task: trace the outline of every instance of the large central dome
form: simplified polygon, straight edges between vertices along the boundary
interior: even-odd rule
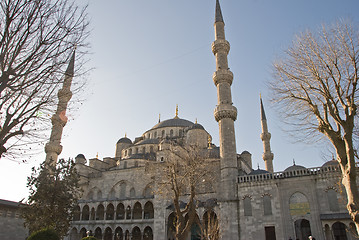
[[[170,119],[160,122],[153,127],[152,128],[151,130],[156,129],[167,127],[188,127],[194,125],[194,123],[188,120],[179,118],[178,117],[176,118]]]

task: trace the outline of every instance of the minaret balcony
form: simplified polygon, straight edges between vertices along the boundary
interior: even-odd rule
[[[214,71],[213,78],[214,83],[216,86],[220,83],[225,82],[229,84],[230,85],[232,85],[233,79],[233,74],[230,70],[226,69],[220,69],[215,72]]]
[[[230,44],[227,40],[223,39],[219,39],[215,40],[212,44],[212,51],[215,55],[219,52],[226,52],[224,53],[228,54],[230,49]]]
[[[226,118],[232,119],[234,122],[237,118],[237,108],[232,105],[226,104],[222,104],[224,105],[219,105],[215,108],[214,112],[214,116],[217,122],[218,122],[223,119]]]

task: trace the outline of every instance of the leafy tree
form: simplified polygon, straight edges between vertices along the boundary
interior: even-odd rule
[[[274,63],[274,79],[270,84],[273,95],[273,99],[283,121],[290,125],[289,132],[294,133],[297,138],[306,141],[316,141],[320,139],[328,140],[335,151],[336,158],[340,167],[342,176],[341,181],[346,191],[347,201],[347,209],[359,233],[359,195],[356,181],[357,173],[356,163],[358,142],[358,96],[359,40],[359,33],[358,26],[344,21],[339,21],[335,24],[330,26],[323,26],[320,32],[305,32],[297,36],[292,45],[285,53],[283,58]]]
[[[58,235],[55,230],[50,228],[45,228],[47,229],[42,229],[34,232],[31,234],[27,240],[60,240],[59,236]]]
[[[88,236],[90,237],[85,237],[80,240],[96,240],[98,239],[92,236]]]
[[[63,81],[65,69],[74,46],[78,46],[76,71],[78,75],[84,72],[82,67],[87,45],[86,40],[89,34],[86,7],[78,7],[73,0],[1,0],[0,5],[0,157],[7,156],[17,160],[20,153],[23,154],[33,148],[45,139],[44,131],[48,130],[51,122],[49,117],[53,113],[56,106],[57,92]]]
[[[215,180],[216,176],[214,169],[218,164],[206,156],[205,149],[201,149],[196,146],[187,145],[183,146],[173,141],[165,140],[161,145],[161,149],[166,157],[163,162],[151,164],[150,166],[156,174],[156,186],[154,190],[156,192],[164,198],[172,201],[174,215],[171,232],[173,231],[177,240],[183,240],[187,239],[193,225],[197,225],[201,231],[201,223],[196,213],[197,203],[197,194],[213,189],[212,185]],[[198,236],[203,235],[199,231]]]
[[[61,238],[67,234],[72,218],[72,211],[76,205],[81,192],[78,184],[79,180],[79,177],[75,168],[75,164],[72,160],[66,161],[64,159],[60,159],[56,166],[44,163],[42,163],[38,169],[33,168],[32,174],[28,179],[27,185],[30,192],[27,203],[28,205],[24,207],[22,214],[25,221],[25,226],[32,232],[40,230],[44,228],[53,228]]]

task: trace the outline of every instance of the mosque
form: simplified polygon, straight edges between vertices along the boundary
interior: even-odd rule
[[[90,233],[98,239],[111,240],[174,240],[173,225],[173,212],[170,199],[164,199],[155,194],[153,190],[156,186],[152,172],[146,171],[146,162],[164,162],[168,156],[163,149],[166,140],[173,140],[182,145],[194,144],[202,149],[219,166],[214,174],[218,177],[211,191],[205,191],[197,194],[197,213],[200,220],[210,211],[206,207],[209,203],[220,222],[220,239],[231,240],[254,240],[297,239],[304,240],[313,235],[316,239],[339,240],[354,239],[351,233],[355,227],[346,210],[346,198],[340,183],[340,170],[335,160],[318,167],[308,168],[294,164],[281,172],[273,172],[273,163],[274,155],[271,151],[270,143],[271,135],[268,130],[267,121],[262,100],[260,102],[263,149],[263,159],[265,163],[265,170],[253,169],[251,155],[247,150],[237,154],[234,123],[237,117],[237,108],[232,104],[231,89],[233,75],[228,66],[227,56],[231,47],[225,37],[224,23],[219,1],[217,0],[215,12],[215,40],[211,46],[216,62],[216,69],[213,75],[213,80],[217,90],[218,104],[213,113],[219,127],[219,147],[211,143],[211,136],[202,125],[179,117],[177,109],[174,118],[158,122],[140,136],[132,140],[126,137],[118,139],[114,156],[101,159],[95,158],[87,160],[82,153],[75,158],[77,169],[81,177],[81,185],[84,191],[75,210],[68,240],[78,240]],[[199,239],[194,226],[187,239]],[[51,155],[54,148],[48,147],[47,154]]]

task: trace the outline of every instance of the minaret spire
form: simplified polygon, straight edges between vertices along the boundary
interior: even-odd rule
[[[213,75],[213,79],[214,83],[217,88],[217,94],[218,104],[214,111],[214,116],[219,125],[220,149],[221,186],[220,199],[219,199],[221,211],[220,221],[221,239],[229,239],[234,240],[239,239],[238,210],[237,202],[238,200],[238,192],[237,179],[238,175],[237,158],[234,122],[237,117],[237,109],[233,106],[231,94],[231,87],[233,79],[233,73],[229,70],[227,56],[230,49],[230,44],[225,38],[224,24],[219,2],[220,1],[216,0],[215,21],[214,25],[215,31],[215,40],[212,45],[212,51],[216,59],[216,70]]]
[[[271,151],[270,143],[271,135],[268,130],[267,120],[266,117],[263,105],[262,99],[260,96],[261,119],[262,132],[260,136],[263,142],[263,147],[264,151],[262,157],[265,163],[265,169],[269,172],[273,172],[273,161],[274,155]]]
[[[58,159],[58,155],[62,152],[62,148],[61,141],[63,129],[67,122],[66,112],[68,103],[72,96],[72,92],[70,90],[74,74],[75,49],[72,54],[67,68],[65,74],[62,88],[58,92],[58,99],[59,99],[56,112],[51,118],[52,124],[52,128],[49,142],[45,145],[46,159],[46,164],[55,165]]]

